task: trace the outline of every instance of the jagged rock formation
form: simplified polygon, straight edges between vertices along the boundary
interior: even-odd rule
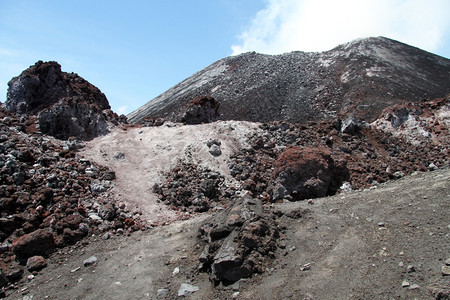
[[[262,273],[270,260],[267,258],[273,258],[276,247],[276,242],[279,236],[279,231],[271,213],[265,211],[260,199],[254,199],[248,195],[243,195],[235,198],[232,207],[213,217],[200,227],[199,235],[206,243],[203,251],[199,258],[202,270],[210,273],[211,279],[217,283],[222,282],[226,283],[235,282],[239,279],[249,277],[255,273]]]
[[[20,115],[36,116],[38,126],[41,132],[51,135],[57,138],[64,139],[75,137],[88,140],[102,134],[106,134],[111,123],[116,123],[121,119],[111,111],[108,101],[104,94],[97,88],[76,74],[63,72],[60,65],[56,62],[44,62],[40,61],[23,72],[20,76],[13,78],[8,84],[8,90],[5,108]]]
[[[220,102],[220,120],[241,120],[265,122],[280,120],[295,122],[315,121],[332,118],[350,113],[370,122],[386,107],[397,103],[402,100],[413,101],[443,97],[450,91],[450,60],[390,39],[379,37],[358,40],[339,46],[329,51],[318,53],[295,52],[278,55],[267,55],[255,53],[247,53],[222,59],[203,69],[128,115],[129,121],[138,124],[144,117],[163,118],[174,121],[180,119],[185,105],[198,96],[210,95]]]

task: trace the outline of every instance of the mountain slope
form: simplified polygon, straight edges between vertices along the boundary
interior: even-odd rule
[[[175,121],[180,119],[186,104],[196,97],[210,95],[220,102],[220,119],[225,120],[269,121],[282,120],[293,122],[302,122],[333,118],[339,115],[352,113],[370,122],[386,107],[402,100],[417,101],[426,98],[430,99],[443,96],[450,91],[450,60],[384,37],[377,37],[358,40],[339,46],[329,51],[317,53],[293,52],[280,55],[265,55],[252,52],[225,58],[218,61],[193,75],[128,115],[129,122],[138,123],[146,117],[160,117]]]

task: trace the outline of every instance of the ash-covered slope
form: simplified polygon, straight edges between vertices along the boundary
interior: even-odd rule
[[[225,58],[218,61],[193,75],[128,115],[129,122],[137,123],[147,117],[156,118],[160,117],[171,120],[180,120],[186,105],[193,99],[199,96],[210,95],[220,102],[220,119],[227,120],[267,121],[282,120],[293,122],[302,122],[326,119],[349,114],[356,115],[370,122],[385,108],[402,100],[413,101],[442,97],[450,91],[450,60],[384,37],[377,37],[358,40],[339,46],[329,51],[317,53],[293,52],[280,55],[265,55],[252,52]]]

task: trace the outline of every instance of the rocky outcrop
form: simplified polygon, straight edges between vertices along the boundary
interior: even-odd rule
[[[184,113],[182,114],[181,121],[186,124],[196,124],[209,123],[218,119],[220,103],[211,96],[204,96],[202,97],[197,97],[187,104]]]
[[[414,103],[405,103],[386,108],[375,121],[370,125],[375,128],[393,134],[394,136],[403,138],[408,142],[418,146],[427,144],[431,142],[432,144],[445,146],[450,144],[450,138],[448,134],[450,123],[450,93],[446,97],[442,98]]]
[[[322,197],[335,194],[344,181],[348,180],[349,174],[344,162],[335,162],[331,155],[330,151],[324,148],[317,148],[307,147],[303,148],[297,147],[289,147],[281,153],[274,163],[274,172],[271,187],[272,199],[276,201],[282,199],[301,200],[305,199]]]
[[[213,217],[200,228],[199,235],[206,243],[203,251],[199,258],[201,265],[201,269],[206,272],[210,273],[211,278],[216,284],[220,282],[229,283],[235,282],[242,278],[250,277],[255,273],[260,273],[264,272],[266,267],[275,256],[274,252],[277,247],[277,240],[279,236],[277,225],[271,213],[264,210],[261,200],[253,198],[245,194],[234,199],[232,207]]]
[[[420,101],[425,98],[430,99],[441,97],[450,92],[450,60],[390,39],[379,37],[358,40],[339,46],[329,51],[317,53],[294,52],[278,55],[265,55],[252,52],[224,58],[196,73],[128,115],[129,122],[138,123],[145,117],[162,118],[175,122],[183,115],[185,105],[198,96],[209,95],[220,102],[220,120],[239,120],[265,122],[280,120],[303,123],[310,121],[330,120],[350,114],[367,122],[372,122],[381,111],[388,106],[404,101]]]
[[[41,132],[62,139],[67,139],[72,136],[85,140],[91,139],[99,135],[106,134],[110,125],[125,121],[112,112],[107,99],[103,93],[97,88],[76,74],[62,72],[59,64],[55,62],[39,62],[24,71],[18,77],[14,77],[8,84],[8,91],[5,109],[23,116],[36,116],[37,125]]]

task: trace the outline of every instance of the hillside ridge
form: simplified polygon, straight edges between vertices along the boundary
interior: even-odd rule
[[[304,52],[298,51],[276,55],[270,55],[251,52],[221,59],[194,74],[126,116],[131,123],[139,123],[146,118],[162,118],[172,121],[179,121],[186,105],[193,99],[200,96],[210,95],[220,102],[220,120],[238,120],[268,122],[278,120],[301,123],[335,118],[340,115],[353,114],[367,121],[372,121],[386,107],[404,101],[417,101],[445,96],[450,90],[450,60],[394,40],[382,37],[355,40],[324,52]]]

